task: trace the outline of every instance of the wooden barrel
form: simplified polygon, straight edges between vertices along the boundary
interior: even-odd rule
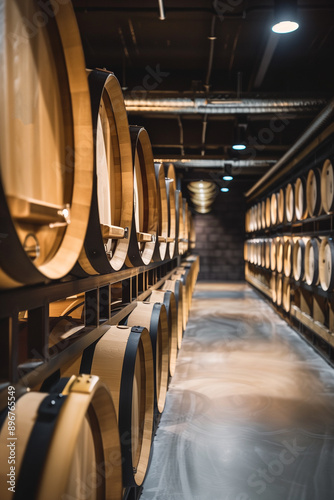
[[[283,268],[284,274],[286,277],[290,277],[292,273],[293,267],[293,243],[292,239],[288,239],[284,242],[283,249]]]
[[[85,491],[85,498],[92,500],[103,498],[114,500],[122,500],[122,465],[119,435],[116,414],[110,394],[106,387],[97,376],[80,375],[69,379],[61,379],[49,393],[41,392],[27,392],[16,401],[15,416],[15,446],[9,447],[8,432],[0,432],[0,446],[3,451],[0,456],[1,499],[23,498],[38,500],[56,500],[68,498],[82,498],[78,491]],[[8,482],[10,469],[8,462],[11,450],[15,456],[15,495],[10,491]],[[9,428],[10,416],[3,424],[3,429]],[[5,448],[9,453],[4,453]]]
[[[280,224],[284,224],[285,208],[284,190],[282,187],[277,194],[277,209],[278,223]]]
[[[177,343],[179,349],[181,346],[184,328],[183,327],[183,319],[185,314],[184,309],[186,306],[183,299],[183,286],[181,280],[166,280],[162,288],[162,290],[174,292],[176,302],[177,310]]]
[[[250,210],[249,208],[246,212],[245,217],[245,230],[246,232],[250,232],[251,230],[250,214]]]
[[[159,303],[137,302],[137,306],[130,314],[127,319],[127,325],[145,327],[149,332],[151,338],[153,353],[155,393],[155,409],[161,414],[164,408],[167,390],[169,366],[169,358],[168,320],[165,306]]]
[[[304,279],[305,269],[305,241],[301,238],[300,238],[294,243],[293,250],[293,276],[295,280],[296,281],[300,281]]]
[[[156,241],[158,226],[157,188],[153,155],[151,144],[147,131],[143,127],[129,126],[132,148],[134,187],[134,204],[132,222],[132,227],[126,263],[129,267],[136,266],[146,265],[151,262],[156,245]]]
[[[274,226],[277,224],[278,216],[278,206],[277,193],[273,193],[271,196],[271,225]]]
[[[322,206],[321,199],[321,173],[319,169],[311,169],[308,173],[306,187],[306,193],[307,209],[309,217],[314,217],[320,214]]]
[[[272,273],[271,277],[270,278],[270,285],[272,301],[273,301],[275,304],[277,299],[276,282],[276,273]]]
[[[272,239],[266,239],[265,242],[265,267],[266,269],[270,269],[271,267],[271,247]]]
[[[176,220],[177,222],[176,229],[178,248],[178,254],[183,256],[185,247],[184,243],[185,237],[185,230],[183,216],[183,206],[182,193],[179,189],[175,191],[176,207]]]
[[[85,349],[81,355],[73,362],[66,365],[64,374],[76,373],[95,374],[105,383],[111,393],[115,407],[121,441],[121,447],[123,467],[123,486],[138,486],[142,484],[147,468],[151,445],[153,418],[154,388],[153,356],[150,336],[146,328],[132,328],[128,326],[119,325],[109,327],[105,334],[95,343]]]
[[[276,303],[278,306],[282,306],[283,296],[283,276],[281,275],[276,275]]]
[[[282,286],[282,303],[283,309],[287,312],[291,311],[290,310],[291,304],[291,288],[289,280],[290,279],[284,278]]]
[[[268,197],[266,199],[266,207],[265,214],[266,212],[265,218],[266,222],[266,226],[268,229],[271,225],[271,199],[272,198]]]
[[[333,165],[330,159],[326,159],[323,165],[321,172],[321,195],[322,205],[326,213],[332,213],[334,209],[334,172]]]
[[[253,219],[253,208],[252,206],[249,210],[249,232],[253,232],[254,228]]]
[[[3,65],[0,80],[2,110],[0,116],[0,224],[1,230],[0,279],[1,287],[10,287],[22,284],[33,284],[63,277],[72,269],[80,253],[87,227],[93,181],[93,147],[90,102],[83,50],[74,12],[70,2],[62,2],[54,8],[50,6],[50,18],[45,14],[43,5],[31,0],[21,2],[14,0],[3,0],[0,36],[0,47]],[[35,29],[32,37],[28,35],[29,25]],[[35,19],[46,19],[46,23],[35,23]]]
[[[266,228],[266,204],[265,200],[262,200],[261,203],[261,228],[264,229]]]
[[[166,309],[168,321],[168,325],[169,351],[169,372],[170,376],[173,376],[175,371],[176,362],[178,346],[178,336],[177,313],[177,309],[175,297],[174,293],[170,291],[158,290],[153,290],[149,298],[149,302],[154,302],[163,303]]]
[[[246,240],[244,243],[244,261],[249,262],[249,257],[250,245],[249,241]]]
[[[183,209],[182,213],[183,215],[184,235],[184,252],[182,253],[187,253],[189,249],[189,230],[188,223],[189,219],[188,215],[189,211],[187,200],[183,197]]]
[[[262,225],[262,221],[261,206],[261,202],[258,202],[257,205],[257,230],[260,230]]]
[[[185,260],[181,262],[181,267],[188,269],[190,268],[190,282],[191,292],[193,293],[196,283],[200,268],[200,259],[199,255],[191,255],[185,258]]]
[[[176,254],[177,249],[176,240],[176,201],[175,197],[176,183],[176,177],[175,170],[173,164],[164,165],[166,186],[167,199],[168,209],[168,256],[172,259]],[[190,220],[188,221],[191,241],[191,245],[195,246],[195,233],[192,218],[190,212],[189,214]]]
[[[168,228],[168,206],[166,186],[164,169],[164,165],[161,163],[155,163],[155,170],[157,187],[158,213],[158,229],[156,237],[156,245],[153,257],[154,261],[160,261],[166,259],[167,250]]]
[[[306,190],[306,182],[303,176],[299,178],[297,178],[295,185],[295,213],[297,220],[302,220],[306,218],[307,217],[307,213]]]
[[[94,136],[94,186],[91,204],[90,217],[84,245],[79,260],[79,265],[86,274],[91,275],[121,270],[127,257],[132,228],[133,214],[133,169],[130,137],[126,111],[121,88],[117,79],[114,74],[106,71],[95,70],[89,72],[88,78],[91,96]]]
[[[277,239],[276,248],[276,269],[278,273],[282,273],[284,264],[284,242],[283,238],[279,238]]]
[[[320,244],[318,240],[314,238],[311,239],[306,242],[305,253],[305,280],[308,285],[314,285],[318,284],[319,276],[319,250]]]
[[[277,262],[277,250],[278,238],[274,238],[271,240],[270,255],[270,268],[273,272],[274,271],[276,270]]]
[[[285,213],[287,222],[292,222],[292,221],[294,217],[294,210],[295,206],[294,199],[294,192],[293,187],[291,183],[289,183],[286,188],[285,193]]]
[[[266,240],[262,239],[261,242],[261,264],[260,264],[262,268],[265,268],[266,260]]]
[[[333,240],[328,238],[324,238],[321,243],[319,253],[319,276],[321,288],[326,291],[333,289],[334,283],[334,245]]]
[[[183,303],[183,331],[184,329],[185,331],[188,320],[189,312],[189,304],[190,300],[189,296],[191,292],[189,288],[189,280],[188,282],[187,277],[186,275],[185,277],[183,273],[177,271],[169,278],[173,281],[179,281],[182,283]]]

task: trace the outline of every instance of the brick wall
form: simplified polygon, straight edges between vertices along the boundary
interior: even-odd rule
[[[219,193],[215,200],[212,210],[209,214],[201,214],[193,213],[196,235],[196,247],[195,252],[200,255],[200,269],[199,280],[220,281],[239,281],[244,280],[244,262],[243,257],[245,204],[244,197],[242,192],[237,192],[232,187],[230,193]]]

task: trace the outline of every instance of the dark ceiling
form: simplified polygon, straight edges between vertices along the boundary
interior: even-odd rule
[[[156,159],[172,159],[187,180],[200,177],[221,175],[224,169],[231,167],[243,187],[251,184],[283,155],[296,140],[333,95],[334,85],[334,0],[298,0],[299,28],[294,34],[278,35],[271,32],[274,4],[274,0],[228,0],[215,2],[200,0],[163,0],[165,20],[160,20],[158,0],[139,1],[85,0],[73,0],[84,47],[87,66],[107,68],[116,74],[124,90],[129,114],[129,122],[145,126],[149,133]],[[248,148],[243,152],[234,152],[231,147],[237,122],[245,125]]]

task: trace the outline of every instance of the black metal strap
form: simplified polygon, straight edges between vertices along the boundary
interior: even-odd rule
[[[91,373],[92,364],[95,350],[97,344],[102,337],[101,337],[94,342],[86,348],[83,352],[83,353],[80,366],[80,373],[89,374]]]
[[[123,482],[124,486],[135,486],[133,465],[132,458],[131,434],[132,422],[132,408],[133,380],[137,353],[141,335],[144,329],[145,328],[136,326],[131,328],[131,332],[129,336],[124,356],[120,388],[119,407],[119,429],[122,455],[124,462],[122,467],[123,473]]]
[[[50,442],[54,431],[60,410],[67,397],[59,393],[54,393],[46,396],[42,401],[39,407],[37,418],[29,438],[22,462],[16,486],[16,490],[14,496],[14,500],[24,500],[36,498],[38,488]]]

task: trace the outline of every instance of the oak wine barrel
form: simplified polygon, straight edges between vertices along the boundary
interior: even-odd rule
[[[334,209],[334,170],[332,162],[330,159],[326,159],[323,165],[321,172],[321,195],[322,205],[326,213],[332,213]]]
[[[158,204],[155,169],[151,143],[147,132],[143,127],[129,126],[132,149],[134,185],[134,204],[132,222],[132,227],[126,262],[129,267],[134,266],[148,265],[151,262],[156,245],[156,241],[158,225]]]
[[[261,228],[264,229],[266,228],[266,204],[265,200],[262,200],[261,203]]]
[[[285,213],[287,222],[292,222],[292,221],[294,217],[294,210],[295,206],[294,199],[294,192],[292,184],[289,183],[286,188],[285,191]]]
[[[271,249],[272,239],[266,239],[265,242],[265,267],[266,269],[270,269],[271,267]]]
[[[295,185],[295,213],[297,220],[302,220],[306,218],[307,216],[307,212],[306,189],[306,182],[303,176],[299,178],[297,178]]]
[[[278,273],[282,273],[284,264],[284,242],[283,238],[279,238],[277,239],[276,248],[276,269]]]
[[[310,217],[314,217],[320,214],[322,206],[321,197],[321,173],[319,169],[311,169],[308,173],[306,186],[306,190],[307,210]]]
[[[319,277],[321,288],[326,291],[333,289],[334,285],[334,244],[332,239],[328,238],[324,238],[321,243],[319,251]]]
[[[283,309],[287,312],[291,311],[290,310],[291,304],[291,286],[289,281],[290,280],[285,278],[284,280],[283,278],[282,291],[282,303]]]
[[[178,336],[177,313],[177,309],[175,297],[174,293],[170,291],[158,290],[153,290],[148,300],[150,302],[154,302],[163,303],[166,309],[168,321],[168,325],[169,351],[169,372],[170,376],[174,376],[178,347]]]
[[[182,193],[179,189],[175,191],[176,207],[176,219],[177,223],[176,225],[176,229],[178,248],[178,254],[182,256],[185,252],[185,247],[184,243],[185,239],[185,231],[183,215],[183,204]]]
[[[261,208],[261,204],[259,201],[257,204],[257,230],[260,230],[262,225],[262,219]]]
[[[283,249],[283,268],[284,274],[286,277],[290,277],[292,273],[293,267],[293,243],[292,239],[288,239],[284,242]]]
[[[183,286],[181,280],[174,281],[176,280],[166,280],[162,288],[162,290],[166,291],[170,291],[174,293],[176,302],[177,310],[177,338],[178,340],[177,343],[179,349],[181,346],[184,328],[183,326],[184,310],[187,304],[184,304],[183,295],[184,295],[183,290]]]
[[[166,258],[167,251],[168,229],[168,206],[166,186],[164,169],[164,165],[161,163],[154,163],[155,169],[157,189],[158,223],[158,229],[156,237],[156,245],[153,258],[154,261],[160,261]]]
[[[269,197],[267,197],[266,200],[265,218],[266,222],[266,226],[268,229],[271,225],[271,198]]]
[[[276,270],[277,262],[277,250],[278,240],[277,238],[273,238],[271,239],[270,254],[270,268],[273,272],[274,271]]]
[[[182,282],[183,304],[183,331],[184,329],[185,331],[188,320],[189,310],[189,303],[190,299],[189,296],[191,292],[190,293],[189,284],[189,280],[187,280],[187,275],[186,277],[183,273],[176,271],[170,278],[170,280],[175,281],[180,281],[181,284]]]
[[[154,386],[153,356],[151,341],[148,331],[144,327],[138,328],[133,328],[119,324],[118,326],[110,326],[103,336],[95,343],[88,347],[83,352],[74,362],[67,364],[65,374],[75,373],[94,374],[101,378],[108,388],[112,396],[115,408],[120,433],[123,468],[123,486],[138,486],[142,484],[146,473],[151,446],[153,418]]]
[[[277,210],[278,222],[279,224],[283,224],[284,223],[285,207],[285,195],[284,190],[282,187],[277,194]]]
[[[293,250],[293,276],[295,280],[296,281],[300,281],[304,279],[305,269],[305,244],[304,239],[300,238],[294,243]]]
[[[176,240],[176,201],[175,197],[176,185],[176,177],[175,170],[173,164],[164,165],[167,198],[168,210],[168,254],[170,259],[174,258],[176,254],[177,249]],[[190,214],[189,228],[191,243],[195,248],[195,232],[193,222]]]
[[[278,216],[278,206],[277,193],[273,193],[271,196],[271,225],[274,226],[277,224]]]
[[[314,285],[318,284],[319,276],[319,252],[320,244],[318,240],[314,238],[307,240],[305,248],[305,262],[304,260],[305,268],[305,280],[308,285]]]
[[[6,500],[14,499],[55,500],[70,498],[82,498],[80,491],[84,491],[86,500],[121,500],[123,496],[122,479],[122,463],[119,434],[115,409],[111,396],[106,387],[97,376],[82,375],[61,379],[48,393],[31,391],[24,394],[16,402],[15,470],[16,478],[15,496],[8,488],[7,484],[9,468],[7,454],[1,452],[0,457],[1,499]],[[8,449],[7,432],[0,432],[0,445],[3,450]],[[3,424],[5,429],[9,426],[8,414]],[[101,467],[101,463],[109,473],[107,475]]]
[[[0,215],[1,239],[0,268],[0,287],[11,287],[23,284],[34,284],[61,278],[70,272],[78,259],[85,237],[88,221],[93,181],[93,149],[90,101],[83,50],[75,15],[70,2],[49,3],[50,15],[45,23],[34,23],[35,19],[45,19],[46,15],[41,4],[32,0],[3,0],[1,9],[0,48],[1,71],[0,80],[0,204],[2,208]],[[27,26],[34,26],[33,36],[27,35]]]
[[[270,278],[270,285],[272,301],[275,303],[276,303],[277,299],[276,280],[276,273],[272,273],[271,277]]]
[[[88,71],[88,80],[90,89],[94,135],[94,182],[89,221],[84,245],[78,262],[83,272],[89,275],[109,273],[113,271],[119,271],[123,266],[127,256],[132,227],[133,213],[133,170],[130,135],[122,91],[118,81],[114,74],[103,70]],[[80,276],[79,271],[75,268],[74,273]]]
[[[278,306],[282,306],[283,296],[283,276],[281,275],[276,275],[276,303]]]
[[[160,303],[137,302],[137,306],[129,315],[126,322],[127,326],[136,326],[145,327],[149,332],[152,344],[153,354],[154,376],[154,405],[156,410],[160,413],[164,410],[167,390],[169,366],[169,355],[168,320],[165,305]]]

